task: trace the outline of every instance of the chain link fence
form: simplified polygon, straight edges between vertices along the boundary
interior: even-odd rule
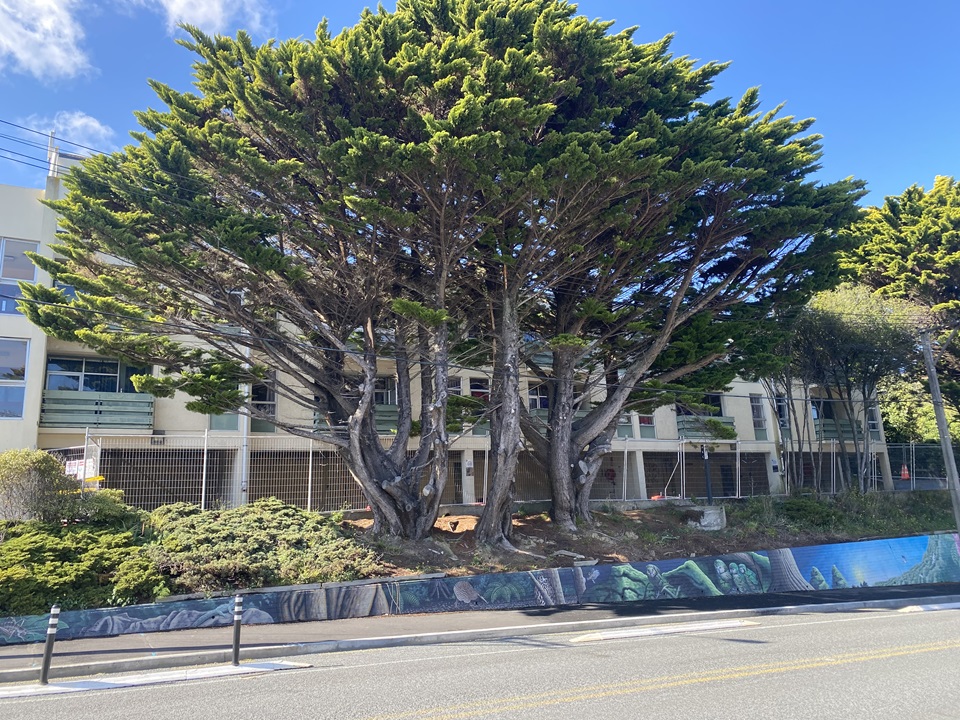
[[[96,476],[97,486],[122,490],[127,503],[149,510],[174,502],[190,502],[205,508],[230,507],[272,496],[305,509],[323,512],[365,508],[368,502],[335,447],[318,441],[290,436],[225,437],[207,433],[202,435],[90,435],[85,447],[53,450],[71,472],[87,479]],[[591,501],[640,501],[655,498],[735,498],[784,493],[791,488],[812,489],[828,494],[842,490],[840,463],[851,461],[834,444],[815,451],[783,456],[776,444],[750,443],[747,451],[737,442],[703,446],[699,442],[642,440],[625,442],[604,458],[591,491]],[[938,445],[891,445],[886,448],[896,491],[946,488],[943,459]],[[458,450],[450,452],[448,479],[442,500],[445,505],[483,503],[490,482],[487,450]],[[530,452],[521,452],[513,493],[516,502],[550,501],[548,474]],[[866,487],[883,490],[883,457],[875,452]]]

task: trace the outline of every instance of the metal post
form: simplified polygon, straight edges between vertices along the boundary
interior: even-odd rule
[[[312,437],[309,442],[308,461],[307,495],[306,509],[308,512],[312,511],[312,498],[313,476],[313,462],[314,442]]]
[[[240,645],[240,638],[242,619],[242,607],[243,601],[241,595],[235,595],[234,616],[233,649],[233,655],[232,664],[239,667]]]
[[[622,489],[621,500],[625,502],[626,501],[627,485],[627,476],[628,468],[627,461],[629,442],[627,439],[624,446],[623,455],[622,484]]]
[[[43,658],[42,661],[41,673],[39,681],[41,685],[47,685],[53,650],[58,624],[60,608],[57,604],[51,607]]]
[[[200,504],[201,510],[206,510],[207,485],[208,473],[208,461],[209,439],[209,430],[207,427],[204,432],[203,462],[201,484],[201,500]]]
[[[709,458],[709,451],[706,444],[701,444],[701,455],[704,461],[705,478],[707,501],[708,506],[713,504],[713,498]]]
[[[84,492],[86,483],[88,460],[88,447],[90,439],[90,431],[89,427],[86,427],[84,437],[84,445],[82,467],[83,468],[80,474],[81,481],[80,482],[80,488],[81,496]]]

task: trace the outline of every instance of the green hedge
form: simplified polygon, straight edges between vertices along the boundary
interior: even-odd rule
[[[150,515],[123,505],[119,491],[102,491],[84,496],[78,518],[60,524],[34,521],[0,523],[0,616],[43,614],[55,603],[66,611],[147,602],[168,594],[357,579],[374,575],[381,569],[374,554],[343,535],[337,521],[291,507],[273,498],[232,510],[202,511],[195,505],[177,504],[160,508]]]

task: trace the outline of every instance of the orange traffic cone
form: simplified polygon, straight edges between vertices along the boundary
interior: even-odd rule
[[[902,464],[901,474],[900,476],[902,480],[910,480],[910,475],[909,470],[907,464]]]

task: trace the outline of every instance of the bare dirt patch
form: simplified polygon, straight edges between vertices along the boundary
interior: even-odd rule
[[[451,575],[463,575],[568,566],[576,562],[616,563],[718,555],[735,552],[807,545],[857,539],[826,532],[820,533],[792,531],[788,528],[729,526],[723,530],[707,531],[689,523],[698,519],[699,513],[691,507],[665,505],[646,509],[594,513],[594,524],[570,533],[549,520],[548,514],[514,514],[512,542],[519,552],[494,550],[477,544],[474,531],[478,518],[472,515],[448,514],[439,518],[429,539],[419,542],[373,537],[368,534],[372,520],[346,520],[344,526],[355,531],[358,539],[379,553],[387,575],[396,576],[441,572]]]

